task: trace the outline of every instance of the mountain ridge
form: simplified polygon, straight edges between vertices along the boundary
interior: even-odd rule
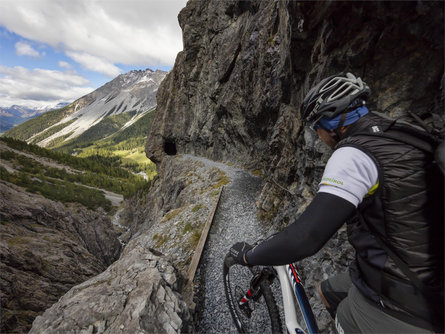
[[[13,105],[9,107],[0,107],[0,133],[7,131],[16,126],[28,120],[38,116],[41,114],[51,110],[57,110],[69,105],[69,102],[65,102],[63,103],[59,103],[55,106],[39,107],[30,107],[19,105]]]
[[[158,70],[145,69],[147,70],[134,70],[118,76],[89,94],[82,97],[65,107],[48,114],[39,116],[8,131],[4,135],[50,148],[67,142],[78,137],[93,126],[98,124],[110,117],[126,113],[132,113],[132,117],[127,120],[122,126],[124,128],[129,126],[144,114],[156,108],[156,93],[167,72]]]

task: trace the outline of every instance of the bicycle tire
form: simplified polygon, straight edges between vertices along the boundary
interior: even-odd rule
[[[236,294],[234,286],[231,282],[231,271],[235,268],[242,268],[248,272],[250,278],[252,278],[254,274],[254,268],[241,266],[235,263],[229,254],[224,258],[223,273],[224,287],[227,304],[233,321],[239,333],[244,333],[259,332],[258,329],[254,329],[253,326],[256,325],[253,321],[246,320],[239,307],[239,303],[236,300],[240,298]],[[265,312],[263,307],[259,312],[258,316],[261,317],[263,322],[267,322],[271,333],[282,333],[282,327],[280,313],[269,283],[270,282],[264,281],[259,284],[263,299],[260,300],[266,305],[267,312]],[[260,332],[264,333],[268,332],[267,328],[264,328],[262,323]],[[249,284],[243,287],[247,291]],[[265,316],[269,320],[264,320]]]

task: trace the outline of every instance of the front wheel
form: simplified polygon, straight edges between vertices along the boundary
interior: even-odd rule
[[[243,333],[282,333],[282,328],[280,314],[273,294],[270,285],[268,277],[264,278],[258,280],[257,288],[252,288],[252,279],[258,277],[259,268],[242,266],[234,263],[233,258],[228,254],[225,259],[223,269],[224,288],[228,306],[233,320],[238,332]]]

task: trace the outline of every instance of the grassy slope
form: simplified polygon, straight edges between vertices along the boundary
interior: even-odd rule
[[[48,145],[48,148],[53,149],[60,149],[67,152],[71,151],[78,147],[84,147],[92,145],[95,142],[113,134],[117,132],[126,123],[134,116],[135,112],[128,112],[108,117],[104,119],[100,122],[87,130],[77,137],[73,139],[68,142],[58,142],[54,145]]]
[[[68,105],[63,108],[49,111],[23,123],[11,129],[3,134],[3,136],[9,137],[21,140],[27,140],[34,135],[41,132],[60,121],[68,115],[72,113],[73,109],[73,105]]]
[[[80,136],[67,144],[57,147],[56,150],[71,154],[75,154],[79,157],[88,157],[94,155],[99,155],[109,157],[111,156],[120,157],[125,167],[130,169],[134,172],[145,172],[150,180],[156,174],[155,166],[145,155],[145,143],[151,124],[154,115],[154,111],[150,111],[139,119],[129,127],[119,131],[104,139],[92,141],[90,136]],[[120,127],[124,124],[123,119],[112,116],[111,119],[121,123]]]
[[[77,119],[74,119],[67,122],[54,126],[51,127],[32,138],[29,142],[33,144],[37,144],[37,143],[54,134],[60,131],[64,128],[73,123]]]
[[[77,202],[90,208],[94,209],[100,206],[107,210],[111,210],[111,205],[100,190],[88,188],[83,186],[104,189],[130,197],[140,189],[149,187],[150,182],[146,181],[140,176],[135,175],[122,167],[122,160],[117,157],[105,157],[94,155],[87,158],[74,157],[63,153],[51,151],[34,145],[30,145],[25,142],[2,136],[0,140],[10,147],[21,152],[30,153],[37,158],[33,159],[20,154],[9,151],[1,152],[2,159],[15,169],[15,172],[8,172],[4,167],[0,167],[0,178],[7,181],[23,187],[30,192],[39,193],[48,198],[65,202]],[[46,158],[81,172],[70,173],[63,169],[48,166],[39,162],[38,158]]]
[[[69,111],[67,107],[49,112],[27,122],[26,126],[15,128],[7,132],[2,139],[20,150],[31,152],[39,156],[48,157],[76,169],[85,170],[88,175],[75,177],[66,173],[56,172],[36,164],[37,168],[32,172],[22,169],[19,174],[13,175],[2,169],[1,178],[25,187],[32,192],[39,192],[50,198],[66,201],[71,198],[74,202],[82,202],[75,193],[86,195],[85,189],[73,188],[72,184],[79,183],[108,190],[129,196],[142,187],[146,187],[146,181],[132,173],[144,172],[150,181],[156,174],[156,167],[145,155],[144,147],[154,114],[153,109],[127,128],[119,130],[135,114],[131,112],[109,117],[68,143],[63,142],[63,138],[56,139],[49,145],[53,150],[44,149],[37,146],[18,141],[11,141],[8,137],[27,139],[32,135],[42,131],[49,126],[61,120]],[[102,195],[95,194],[91,189],[90,196],[83,196],[97,199],[91,205],[95,207],[104,205],[109,209],[109,205],[102,201]],[[12,157],[12,161],[19,166],[30,165],[32,163]],[[118,169],[126,172],[126,176],[114,175]],[[56,194],[55,188],[65,190]],[[56,130],[50,129],[45,134],[52,133]],[[35,177],[44,183],[36,183]],[[44,138],[43,134],[37,139],[41,140]]]

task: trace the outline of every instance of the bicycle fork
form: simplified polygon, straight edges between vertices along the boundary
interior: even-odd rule
[[[265,267],[258,273],[253,277],[250,283],[250,287],[243,297],[239,301],[239,306],[240,310],[244,313],[246,317],[251,318],[252,313],[252,309],[250,308],[249,303],[252,300],[256,302],[262,296],[261,285],[263,281],[267,280],[271,283],[275,277],[275,274],[272,268]]]

